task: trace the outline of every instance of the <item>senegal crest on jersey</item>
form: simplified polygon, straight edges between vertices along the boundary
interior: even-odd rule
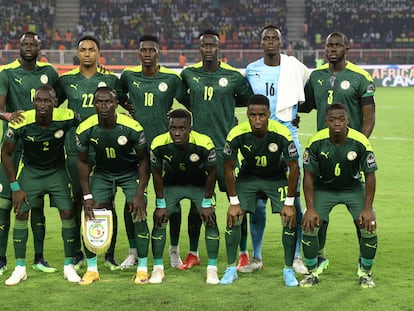
[[[358,154],[354,151],[349,151],[347,154],[347,159],[350,161],[352,161],[356,159],[357,155]]]
[[[57,130],[54,134],[54,137],[57,139],[59,139],[63,137],[64,133],[64,131],[60,129],[61,130]]]
[[[49,79],[48,80],[48,76],[44,74],[42,76],[41,74],[40,81],[42,84],[47,84]]]
[[[276,152],[278,149],[278,145],[275,143],[270,143],[268,146],[268,150],[271,152]]]
[[[128,141],[127,137],[122,135],[118,137],[117,142],[118,144],[122,146],[126,144]]]
[[[158,86],[159,91],[162,92],[166,92],[168,90],[168,86],[167,83],[163,82],[161,82]]]

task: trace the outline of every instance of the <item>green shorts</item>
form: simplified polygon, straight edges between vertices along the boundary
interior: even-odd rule
[[[51,206],[57,207],[60,210],[72,210],[73,200],[70,179],[65,168],[38,169],[28,166],[23,166],[19,173],[18,178],[22,191],[23,189],[27,194],[29,204],[23,204],[21,210],[23,212],[30,210],[31,208],[38,207],[39,201],[39,197],[49,193]]]
[[[280,213],[284,203],[287,194],[288,184],[287,179],[275,180],[269,180],[251,176],[247,179],[236,179],[236,184],[238,196],[239,197],[241,210],[252,213],[254,213],[256,209],[257,194],[260,193],[270,198],[272,210],[272,213]]]
[[[202,201],[204,197],[205,193],[205,187],[198,187],[190,185],[184,185],[186,186],[179,185],[181,186],[164,186],[164,195],[166,202],[169,216],[174,213],[180,212],[180,205],[176,203],[178,203],[183,199],[188,199],[192,201],[195,205],[198,212],[200,212]]]
[[[112,202],[116,193],[118,187],[122,188],[122,190],[126,198],[126,202],[131,202],[137,191],[139,181],[138,180],[138,173],[137,169],[135,169],[124,173],[120,175],[116,175],[112,173],[100,171],[94,171],[91,176],[91,192],[93,196],[95,203],[108,203]]]
[[[359,217],[361,212],[365,206],[365,190],[355,190],[353,191],[343,191],[339,192],[333,191],[314,191],[314,204],[315,210],[319,216],[321,221],[328,221],[329,217],[329,214],[335,206],[339,204],[343,204],[347,207],[353,218],[353,220],[357,220]]]

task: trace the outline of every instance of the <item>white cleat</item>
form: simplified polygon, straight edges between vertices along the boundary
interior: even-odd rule
[[[165,277],[164,273],[164,269],[160,267],[154,267],[154,269],[152,273],[150,280],[149,278],[149,283],[152,284],[158,284],[162,283]]]
[[[215,285],[220,283],[220,281],[218,277],[217,271],[217,267],[208,267],[207,269],[207,273],[206,284],[210,284]]]
[[[307,268],[304,264],[301,258],[295,258],[292,266],[293,266],[294,269],[296,273],[301,274],[307,274],[309,273]]]
[[[81,279],[81,278],[77,273],[73,264],[69,264],[64,266],[64,278],[68,280],[69,282],[78,283]]]
[[[123,270],[128,269],[134,267],[138,260],[137,256],[135,254],[129,253],[123,262],[121,263],[120,268]]]
[[[5,282],[6,285],[11,286],[16,285],[21,282],[19,281],[24,281],[27,279],[26,268],[25,266],[16,266],[12,274]]]
[[[183,264],[182,260],[180,256],[178,246],[176,249],[172,249],[170,246],[169,250],[169,254],[171,267],[176,268]]]

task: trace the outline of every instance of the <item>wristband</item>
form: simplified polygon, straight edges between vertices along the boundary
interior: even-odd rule
[[[20,191],[21,189],[20,185],[18,181],[16,181],[9,184],[9,185],[12,192]]]
[[[235,196],[229,196],[229,200],[231,205],[239,205],[240,203],[238,196],[237,195]]]
[[[291,206],[295,205],[294,204],[295,197],[286,197],[284,203],[284,205]]]
[[[166,202],[165,198],[156,198],[156,208],[162,208],[162,209],[166,208]]]
[[[8,112],[4,114],[4,119],[8,121],[9,121],[10,117],[11,119],[12,113],[10,112]]]
[[[211,205],[212,199],[210,198],[203,198],[201,206],[203,208],[211,208],[212,204]]]
[[[85,201],[90,199],[94,199],[93,198],[92,194],[87,194],[83,196],[83,198]]]

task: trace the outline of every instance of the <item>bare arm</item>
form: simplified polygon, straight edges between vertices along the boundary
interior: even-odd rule
[[[236,161],[234,160],[224,160],[224,173],[226,186],[229,197],[237,197],[237,193],[234,172]],[[227,213],[227,224],[230,228],[241,222],[243,216],[243,212],[240,208],[240,202],[234,204],[230,203]]]
[[[129,205],[130,211],[138,215],[138,220],[141,221],[146,219],[146,205],[144,197],[145,190],[148,184],[149,176],[149,158],[148,154],[147,149],[139,149],[135,148],[136,153],[139,161],[138,170],[139,182],[136,193],[133,199],[133,202],[129,202],[130,206]]]
[[[314,205],[314,176],[313,172],[304,169],[303,188],[306,204],[306,210],[303,217],[302,224],[303,230],[306,232],[312,232],[315,226],[319,226],[320,224],[319,216],[316,212]]]
[[[157,200],[161,199],[165,200],[163,190],[164,189],[162,176],[162,172],[161,168],[157,167],[153,167],[151,171],[152,172],[154,189],[155,190],[156,198]],[[162,224],[167,222],[168,220],[168,211],[166,207],[162,208],[156,207],[155,211],[154,212],[154,226],[158,228],[162,226]]]
[[[204,198],[208,199],[212,198],[216,182],[217,170],[217,169],[215,165],[213,166],[208,166],[206,169],[208,173],[207,181],[206,182],[205,193]],[[216,223],[216,219],[215,210],[214,208],[211,204],[211,202],[206,202],[203,198],[202,207],[200,212],[200,216],[203,221],[210,225],[215,225]]]
[[[23,115],[21,114],[25,111],[23,110],[18,110],[12,113],[13,112],[6,112],[6,96],[2,95],[0,95],[0,119],[5,121],[9,121],[13,123],[21,123],[24,119]]]
[[[89,159],[88,152],[78,152],[78,158],[77,162],[79,178],[80,184],[82,189],[83,195],[91,194],[89,184],[89,176],[90,172]],[[94,217],[93,211],[94,203],[93,197],[90,199],[84,200],[84,212],[87,219],[93,219]]]
[[[363,122],[362,126],[361,131],[367,138],[371,135],[375,125],[375,105],[374,98],[375,97],[371,96],[370,97],[366,97],[362,99],[361,100],[361,106],[363,117]]]
[[[375,173],[366,173],[365,176],[365,206],[360,215],[359,220],[360,225],[368,232],[372,232],[376,230],[376,219],[375,214],[373,208],[373,203],[376,187],[376,178]]]
[[[289,168],[288,187],[288,191],[287,196],[295,198],[297,191],[297,187],[299,175],[299,170],[298,161],[296,160],[294,161],[290,161],[286,163]],[[281,210],[280,215],[285,226],[287,226],[290,228],[295,227],[296,221],[296,210],[293,204],[287,206],[285,202]]]

